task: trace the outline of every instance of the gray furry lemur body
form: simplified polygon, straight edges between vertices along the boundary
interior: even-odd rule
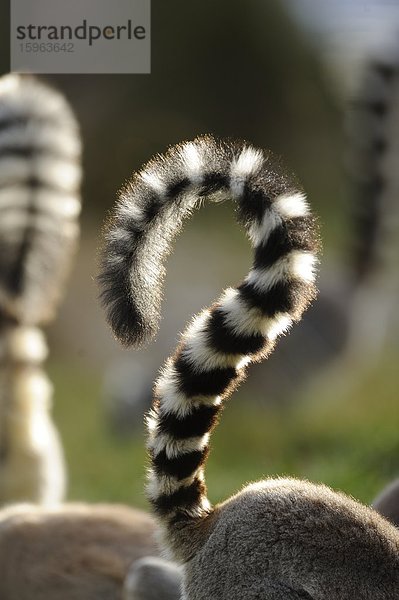
[[[286,331],[315,297],[315,269],[319,244],[316,224],[301,189],[274,164],[271,155],[243,143],[229,143],[207,136],[177,146],[148,163],[124,188],[107,230],[100,277],[103,300],[109,321],[117,337],[125,344],[140,344],[157,331],[165,260],[173,239],[185,219],[203,199],[218,200],[231,197],[237,204],[238,219],[244,226],[254,248],[254,264],[240,286],[227,289],[213,305],[196,316],[184,332],[174,355],[167,361],[156,384],[152,409],[148,417],[148,447],[151,463],[147,492],[160,526],[163,544],[171,557],[183,564],[184,600],[239,599],[294,600],[304,599],[325,600],[388,600],[397,598],[399,586],[399,535],[397,529],[371,509],[323,485],[292,479],[271,479],[251,484],[220,505],[212,506],[205,491],[204,468],[209,450],[209,438],[225,400],[244,376],[249,363],[269,356],[280,334]]]

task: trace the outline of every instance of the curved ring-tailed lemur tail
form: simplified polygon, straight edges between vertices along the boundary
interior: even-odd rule
[[[274,167],[270,155],[245,144],[233,144],[204,137],[172,148],[164,155],[155,157],[125,186],[107,232],[100,277],[103,299],[110,324],[123,343],[144,342],[156,329],[164,270],[161,264],[184,218],[204,199],[233,198],[237,203],[239,220],[244,224],[255,250],[254,266],[239,287],[226,290],[219,300],[192,320],[156,384],[154,406],[148,418],[148,444],[152,466],[149,475],[148,496],[159,519],[165,544],[175,559],[184,563],[184,598],[200,600],[221,598],[264,598],[270,600],[307,598],[336,600],[363,599],[393,599],[399,586],[399,532],[373,511],[324,486],[291,479],[268,480],[252,484],[222,504],[212,507],[207,497],[203,472],[209,449],[209,438],[224,400],[244,374],[249,362],[267,356],[281,333],[300,316],[315,294],[314,273],[318,243],[317,231],[304,196],[294,183]]]
[[[1,393],[0,452],[0,502],[27,500],[45,503],[60,500],[64,494],[65,484],[64,464],[58,435],[50,419],[51,386],[40,365],[47,355],[46,340],[38,327],[51,320],[57,307],[76,246],[79,228],[77,219],[80,211],[79,189],[81,174],[80,159],[81,147],[78,126],[70,108],[63,96],[34,78],[13,74],[0,78],[0,389]]]
[[[399,221],[396,165],[398,153],[397,130],[399,119],[397,112],[399,89],[399,71],[398,56],[380,53],[379,59],[368,59],[364,66],[360,84],[351,102],[346,102],[345,113],[347,124],[348,169],[351,182],[351,191],[344,218],[348,223],[349,240],[344,259],[325,275],[321,282],[318,301],[307,314],[301,324],[273,357],[273,365],[265,378],[263,365],[255,365],[250,384],[255,388],[262,384],[267,393],[264,397],[275,402],[293,402],[298,395],[315,383],[315,373],[322,374],[317,387],[323,386],[327,378],[335,377],[342,390],[360,379],[359,368],[367,368],[376,360],[390,338],[397,339],[399,322],[395,329],[396,307],[399,291],[399,280],[397,276],[397,257],[399,253]],[[125,369],[119,360],[117,367],[108,370],[105,392],[109,414],[120,433],[136,426],[148,404],[146,396],[136,384],[137,376],[127,364]],[[141,371],[143,381],[151,377],[152,369]]]

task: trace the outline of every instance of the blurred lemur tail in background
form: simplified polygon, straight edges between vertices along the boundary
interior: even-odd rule
[[[399,296],[399,279],[397,271],[397,262],[399,254],[399,178],[398,174],[399,144],[399,52],[381,52],[378,57],[369,57],[365,62],[361,79],[356,92],[350,103],[347,118],[349,150],[347,163],[354,196],[353,209],[353,245],[351,254],[352,266],[351,272],[352,288],[351,317],[349,323],[349,351],[354,355],[376,357],[386,342],[393,342],[393,336],[398,336],[397,304]]]
[[[358,196],[355,206],[358,212],[355,218],[359,225],[358,239],[363,240],[354,253],[355,261],[353,270],[357,275],[358,290],[354,302],[354,329],[352,333],[353,355],[362,347],[371,347],[375,356],[386,341],[399,344],[399,322],[397,311],[399,292],[398,258],[399,252],[399,48],[396,53],[392,51],[380,52],[379,57],[369,58],[365,66],[361,85],[352,103],[352,109],[348,119],[349,132],[353,154],[349,163],[353,183]],[[387,486],[373,502],[373,507],[399,527],[399,479]],[[361,323],[363,324],[363,336],[356,335]]]
[[[148,446],[151,463],[147,493],[160,524],[164,544],[173,558],[183,563],[184,600],[263,598],[270,600],[312,598],[316,600],[394,599],[399,583],[399,532],[377,513],[324,486],[291,479],[271,479],[252,484],[222,504],[213,507],[208,499],[203,470],[209,451],[209,439],[225,400],[244,376],[249,363],[267,357],[274,348],[277,338],[299,319],[316,294],[315,269],[319,244],[317,228],[302,190],[275,165],[271,155],[243,143],[223,142],[207,136],[171,148],[166,154],[154,158],[125,186],[105,234],[100,281],[108,320],[119,339],[126,344],[139,344],[151,338],[158,326],[164,271],[163,263],[185,218],[205,199],[216,201],[229,198],[236,202],[239,221],[244,225],[254,249],[254,264],[245,279],[237,287],[227,289],[213,305],[196,316],[184,332],[174,355],[166,363],[156,385],[152,410],[148,417]]]
[[[65,489],[65,470],[62,449],[57,432],[51,420],[51,385],[41,366],[47,355],[46,341],[40,328],[54,317],[76,247],[79,230],[78,219],[80,210],[81,148],[80,137],[75,117],[62,95],[32,77],[12,74],[0,78],[0,503],[25,500],[46,504],[62,500]]]

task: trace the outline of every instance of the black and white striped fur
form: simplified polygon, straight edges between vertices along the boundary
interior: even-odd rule
[[[32,77],[13,74],[0,78],[0,503],[31,501],[46,504],[60,501],[64,495],[66,483],[62,447],[51,419],[52,386],[41,366],[47,355],[47,346],[40,327],[54,317],[76,247],[79,230],[78,218],[80,210],[81,146],[77,122],[65,98],[59,93]]]
[[[176,353],[167,363],[156,387],[156,399],[149,420],[149,446],[153,462],[149,495],[157,511],[167,517],[180,508],[199,516],[207,513],[209,506],[203,481],[203,465],[208,453],[208,439],[224,399],[242,378],[249,363],[267,356],[274,347],[277,337],[298,319],[315,294],[314,280],[318,237],[304,195],[284,176],[278,176],[271,163],[271,156],[246,145],[219,142],[208,136],[173,148],[165,156],[157,157],[135,176],[122,193],[109,230],[100,279],[103,286],[103,298],[114,333],[125,343],[140,343],[155,333],[159,314],[163,268],[162,263],[184,218],[205,198],[217,201],[226,197],[236,200],[239,219],[245,226],[255,251],[253,268],[237,289],[228,288],[214,305],[197,316],[183,335]]]
[[[162,528],[164,544],[173,557],[184,564],[184,598],[188,600],[235,599],[297,600],[301,599],[395,599],[399,583],[399,532],[373,511],[324,486],[290,479],[267,480],[252,484],[222,504],[213,508],[207,497],[203,469],[209,450],[209,437],[226,397],[243,377],[248,364],[269,355],[277,339],[300,315],[315,295],[315,272],[318,244],[317,228],[302,191],[274,166],[270,155],[243,143],[234,144],[204,137],[177,146],[148,163],[123,190],[107,232],[100,278],[108,319],[117,337],[127,344],[144,342],[156,330],[164,269],[162,263],[183,220],[204,199],[232,198],[254,248],[254,265],[239,287],[227,289],[213,305],[195,317],[184,333],[175,354],[168,360],[157,383],[152,411],[148,418],[148,445],[151,462],[147,492]]]
[[[399,156],[399,118],[398,114],[399,80],[398,55],[391,51],[365,59],[360,80],[350,102],[345,102],[347,168],[351,186],[342,220],[348,222],[348,243],[340,261],[325,269],[321,281],[318,301],[272,359],[272,366],[256,365],[252,373],[250,385],[257,390],[261,384],[266,391],[264,402],[290,403],[314,386],[324,386],[327,379],[336,378],[341,389],[347,390],[371,364],[376,362],[386,346],[398,337],[398,319],[396,315],[396,306],[399,295],[399,279],[397,275],[397,257],[399,253],[399,227],[397,163]],[[128,393],[138,379],[131,367],[122,368],[119,360],[116,379],[110,368],[105,392],[112,410],[111,416],[117,425],[123,424],[122,432],[135,427],[148,403],[137,385],[128,397]],[[321,376],[315,383],[315,373]]]
[[[32,77],[11,74],[0,79],[0,314],[5,318],[29,325],[37,325],[47,321],[53,316],[75,248],[79,230],[77,218],[80,212],[80,188],[81,170],[80,162],[81,146],[77,123],[68,104],[62,95]]]

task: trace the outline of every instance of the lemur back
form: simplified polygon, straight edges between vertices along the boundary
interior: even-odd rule
[[[81,147],[78,127],[73,113],[62,95],[30,76],[8,75],[0,78],[0,503],[22,500],[46,503],[61,500],[65,489],[65,475],[61,444],[50,417],[51,385],[41,366],[47,355],[45,338],[39,327],[52,319],[58,305],[76,246],[79,229],[80,196],[79,189],[81,174],[80,159]]]
[[[156,384],[152,410],[148,417],[148,447],[151,464],[147,493],[161,527],[163,542],[172,557],[184,564],[184,598],[188,600],[258,598],[270,600],[307,598],[317,600],[396,599],[399,582],[399,531],[372,510],[324,486],[291,479],[267,480],[252,484],[222,504],[213,507],[207,497],[203,470],[209,451],[209,438],[226,398],[245,375],[248,364],[269,356],[279,336],[287,330],[315,297],[315,269],[319,245],[316,225],[302,191],[274,162],[271,155],[243,143],[223,142],[207,136],[171,148],[165,155],[155,157],[124,187],[105,236],[100,279],[107,316],[116,336],[126,344],[140,344],[154,334],[158,324],[165,256],[185,217],[205,199],[217,201],[228,198],[236,201],[238,215],[254,247],[254,263],[247,277],[235,288],[228,288],[213,305],[196,316],[184,332],[174,355],[168,360]]]

